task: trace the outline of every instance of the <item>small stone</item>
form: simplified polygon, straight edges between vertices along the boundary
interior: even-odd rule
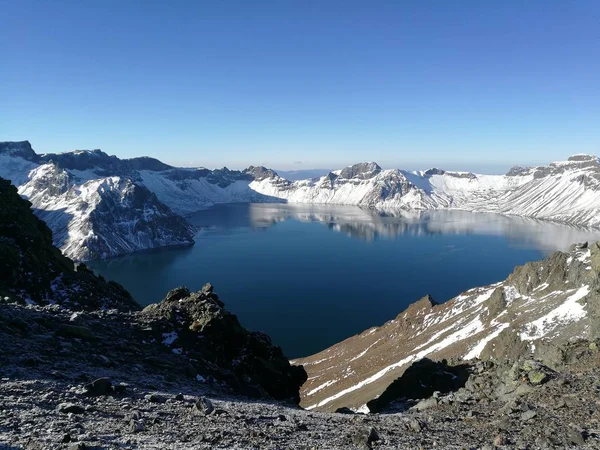
[[[206,295],[212,294],[214,288],[213,287],[211,283],[206,283],[202,288],[201,292]]]
[[[577,430],[570,428],[567,432],[567,438],[570,443],[579,446],[581,446],[585,444],[585,439],[583,433]]]
[[[149,394],[145,396],[145,399],[152,403],[165,403],[166,401],[167,400],[163,397],[157,394]]]
[[[299,431],[308,431],[308,427],[305,423],[301,422],[297,424],[296,429]]]
[[[521,414],[520,419],[522,421],[527,421],[531,420],[537,416],[537,414],[535,411],[531,410],[528,410]]]
[[[538,385],[542,384],[548,380],[548,377],[544,372],[536,370],[531,370],[527,375],[529,382],[534,385]]]
[[[354,445],[360,449],[370,450],[372,447],[372,443],[379,440],[380,438],[375,428],[371,428],[358,431],[351,436],[351,439]]]
[[[67,414],[69,413],[78,414],[82,414],[85,412],[85,408],[79,405],[78,405],[71,403],[62,403],[57,406],[56,410],[61,413]]]
[[[508,443],[508,440],[502,435],[499,434],[494,438],[493,443],[494,446],[498,447],[509,444]]]
[[[129,424],[129,431],[132,433],[138,433],[143,431],[144,430],[144,426],[142,421],[140,420],[134,420],[132,419]]]
[[[173,398],[177,401],[183,401],[184,399],[184,395],[183,393],[179,393]]]
[[[106,377],[102,377],[104,378],[99,378],[90,383],[85,386],[85,393],[90,396],[96,396],[107,395],[112,393],[112,383],[110,379]]]
[[[424,424],[419,420],[415,418],[412,419],[406,423],[406,427],[411,431],[417,432],[421,432],[424,428]]]
[[[208,398],[204,397],[200,397],[200,399],[195,403],[196,408],[200,413],[204,415],[208,415],[212,413],[214,411],[214,407],[212,403]]]
[[[590,350],[594,351],[598,350],[598,346],[596,342],[590,342],[589,347]]]
[[[71,442],[71,437],[69,433],[65,433],[62,437],[61,439],[61,443],[67,443]]]
[[[436,407],[438,404],[438,399],[434,397],[431,397],[426,399],[422,400],[412,408],[418,411],[421,411]]]

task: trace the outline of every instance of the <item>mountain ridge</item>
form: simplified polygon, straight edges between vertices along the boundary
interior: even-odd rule
[[[28,141],[0,143],[0,175],[12,180],[19,188],[20,193],[31,200],[39,215],[44,217],[55,231],[56,242],[69,256],[79,260],[112,257],[150,248],[192,245],[195,232],[184,217],[219,203],[277,202],[352,205],[392,214],[402,211],[452,210],[506,214],[591,227],[600,227],[600,163],[596,156],[580,154],[545,166],[515,167],[505,175],[483,175],[434,168],[422,171],[383,169],[375,162],[358,163],[329,173],[319,178],[291,181],[262,166],[252,166],[242,171],[199,168],[177,168],[148,157],[121,159],[98,150],[86,150],[38,155]],[[128,213],[126,199],[133,197],[144,206]],[[115,204],[116,217],[100,213],[101,205]],[[82,228],[103,230],[89,237],[75,231]],[[85,200],[83,193],[94,198],[92,202]]]

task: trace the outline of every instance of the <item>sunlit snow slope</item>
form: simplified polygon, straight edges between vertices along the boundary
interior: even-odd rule
[[[355,205],[384,210],[411,209],[458,209],[471,211],[500,213],[593,226],[600,226],[600,164],[597,157],[588,155],[575,155],[566,161],[533,168],[515,168],[505,175],[480,175],[463,172],[449,172],[437,169],[425,171],[409,172],[396,169],[384,170],[374,163],[357,164],[316,179],[291,182],[278,177],[272,177],[250,183],[251,188],[268,196],[280,198],[292,203],[319,203]]]

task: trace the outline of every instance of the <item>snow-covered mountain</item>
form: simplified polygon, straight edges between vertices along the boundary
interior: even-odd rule
[[[37,216],[44,220],[53,231],[53,242],[68,256],[77,260],[105,258],[156,247],[193,245],[194,230],[185,219],[174,213],[144,186],[126,176],[82,177],[83,169],[67,170],[51,160],[47,163],[44,156],[35,155],[28,142],[18,143],[0,143],[0,177],[8,179],[18,186],[20,194],[30,201]]]
[[[0,143],[0,176],[11,180],[33,204],[39,216],[48,221],[55,234],[55,243],[74,260],[114,256],[138,250],[173,245],[193,244],[193,230],[182,217],[220,203],[273,202],[354,205],[396,214],[400,211],[457,210],[498,213],[595,227],[600,226],[600,162],[596,156],[576,155],[563,162],[529,168],[515,167],[505,175],[479,175],[468,172],[453,172],[436,169],[424,171],[384,170],[375,163],[361,163],[331,172],[319,178],[291,181],[266,168],[252,166],[243,171],[197,168],[176,168],[149,157],[121,159],[98,150],[81,150],[64,153],[38,155],[26,141]]]
[[[268,197],[249,188],[251,182],[278,175],[274,172],[262,167],[250,167],[244,171],[233,171],[226,168],[214,170],[202,168],[176,168],[149,157],[122,159],[108,155],[100,150],[80,150],[63,153],[38,155],[27,141],[17,142],[0,142],[0,177],[8,179],[19,188],[19,193],[31,201],[37,215],[48,223],[53,232],[55,244],[68,256],[76,260],[85,260],[112,257],[136,251],[161,247],[192,245],[195,231],[183,216],[219,203],[248,202],[280,202],[284,200]]]
[[[556,252],[544,260],[517,267],[505,281],[487,286],[471,289],[442,304],[437,304],[429,295],[411,305],[394,319],[379,327],[370,328],[315,355],[292,362],[304,365],[309,377],[301,389],[302,404],[305,408],[332,411],[343,406],[366,411],[369,401],[377,398],[414,362],[425,357],[436,360],[476,358],[513,361],[521,357],[532,356],[551,366],[562,363],[559,347],[567,342],[579,339],[593,340],[600,337],[600,316],[598,307],[600,300],[600,243],[574,245],[568,253]]]
[[[592,226],[600,226],[600,162],[596,156],[586,155],[574,155],[566,161],[530,168],[515,167],[505,175],[479,175],[468,172],[453,172],[436,169],[409,172],[397,169],[384,170],[375,163],[361,163],[330,173],[322,178],[291,182],[277,176],[251,182],[250,187],[258,192],[294,203],[311,203],[355,205],[383,210],[399,210],[456,209],[471,211],[499,213]]]

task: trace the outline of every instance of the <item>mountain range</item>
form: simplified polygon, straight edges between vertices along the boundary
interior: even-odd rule
[[[575,155],[564,161],[536,167],[515,167],[504,175],[488,175],[433,169],[422,171],[384,170],[374,162],[355,164],[319,177],[293,181],[282,177],[268,168],[251,166],[243,171],[226,169],[177,168],[148,157],[121,159],[98,150],[79,150],[65,153],[37,154],[28,141],[0,143],[0,176],[11,180],[33,205],[35,213],[46,221],[53,231],[54,243],[68,256],[76,260],[86,260],[113,257],[136,251],[160,247],[192,245],[195,231],[184,216],[220,203],[264,202],[354,205],[391,214],[429,210],[457,210],[496,213],[595,227],[600,225],[600,162],[595,155]]]

